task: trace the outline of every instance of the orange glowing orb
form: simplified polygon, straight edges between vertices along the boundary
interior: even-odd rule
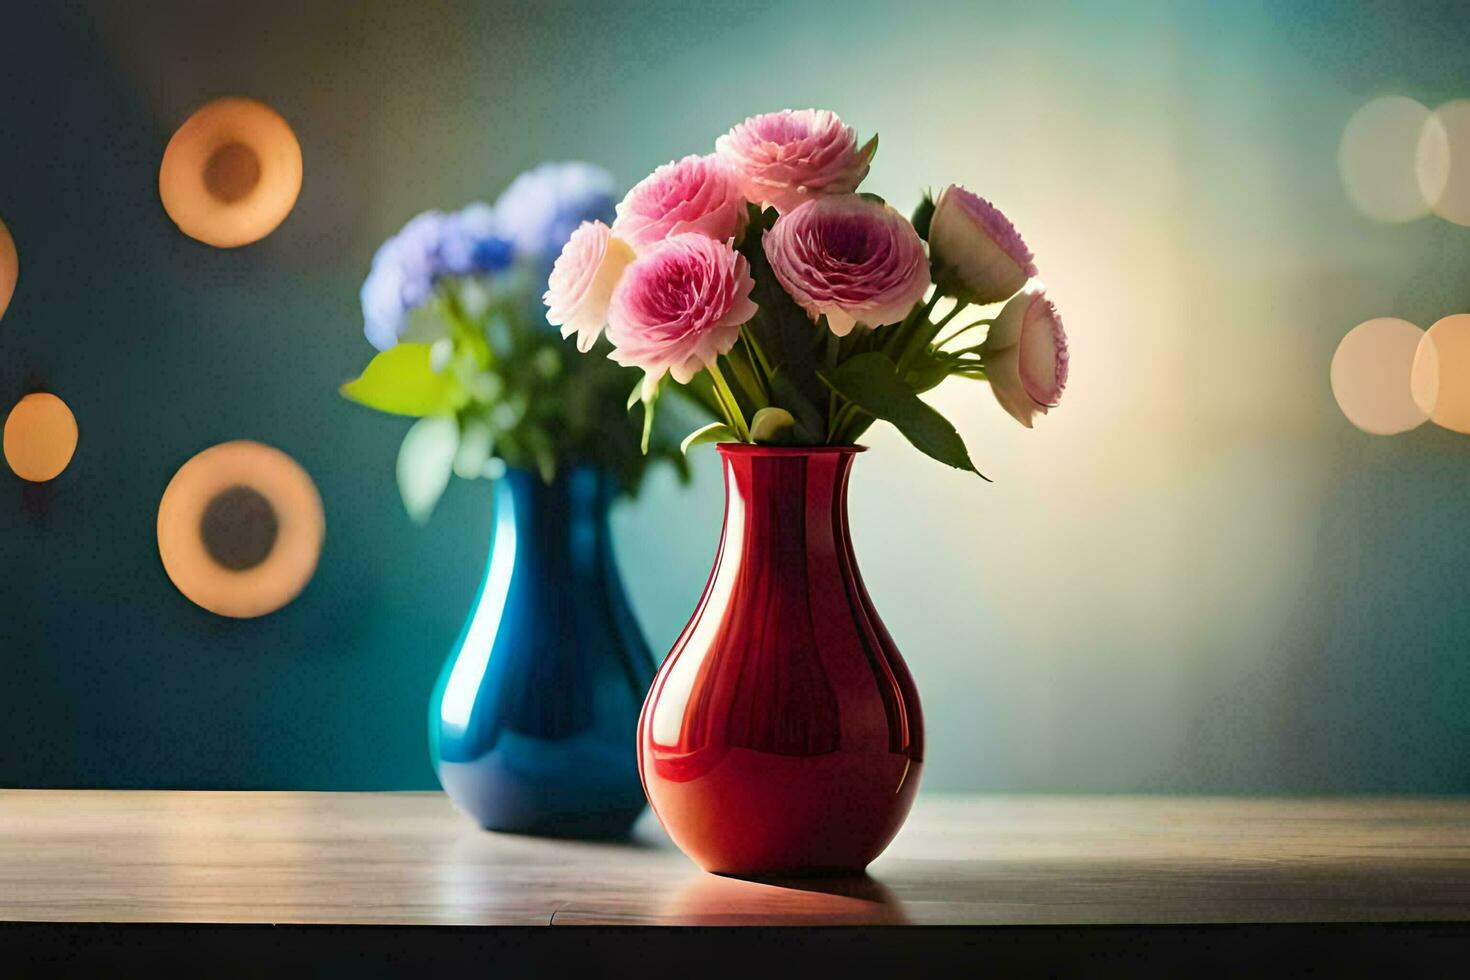
[[[1391,435],[1411,430],[1424,422],[1429,414],[1417,404],[1411,390],[1411,375],[1416,354],[1424,333],[1416,324],[1396,318],[1378,318],[1355,326],[1340,342],[1331,362],[1330,379],[1333,394],[1342,412],[1357,428],[1372,434]]]
[[[1419,181],[1427,202],[1440,217],[1460,225],[1470,225],[1470,100],[1455,100],[1436,109],[1427,123],[1421,136],[1419,150]]]
[[[1413,363],[1412,384],[1413,397],[1420,408],[1438,425],[1457,432],[1470,434],[1470,314],[1458,314],[1443,318],[1430,327],[1419,343]]]
[[[184,233],[204,243],[223,248],[237,247],[257,241],[274,231],[292,210],[301,188],[303,168],[300,146],[289,124],[270,107],[251,99],[231,97],[212,101],[195,112],[175,133],[165,151],[159,175],[160,194],[166,212]]]
[[[253,441],[233,441],[208,448],[185,463],[169,483],[160,503],[157,527],[160,556],[169,578],[189,600],[216,614],[240,619],[267,615],[292,601],[309,582],[317,565],[326,531],[322,503],[312,479],[295,461],[277,449]]]
[[[0,219],[0,317],[3,317],[16,288],[19,270],[18,255],[14,241],[3,221]]]
[[[3,443],[4,455],[12,470],[22,479],[32,482],[46,482],[54,479],[64,471],[73,457],[78,441],[78,428],[72,412],[60,398],[51,393],[33,393],[22,398],[11,411],[4,426]]]

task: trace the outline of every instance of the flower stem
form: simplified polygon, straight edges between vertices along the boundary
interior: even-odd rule
[[[453,290],[447,290],[442,293],[440,301],[440,309],[448,320],[452,330],[458,339],[465,343],[474,356],[477,364],[483,369],[491,367],[495,360],[495,355],[485,335],[483,327],[473,324]]]
[[[845,338],[839,338],[828,330],[825,338],[824,367],[829,376],[835,370],[840,360],[841,348]],[[837,431],[837,416],[839,412],[839,401],[836,389],[828,385],[827,416],[827,440],[829,444]],[[860,336],[854,339],[854,344],[860,344],[862,339]]]
[[[918,354],[931,343],[939,331],[955,316],[970,304],[959,300],[955,307],[936,324],[929,322],[927,312],[920,319],[903,350],[897,363],[898,375],[902,378]],[[933,303],[928,308],[932,309]]]
[[[957,303],[953,309],[938,321],[934,325],[936,333],[949,323],[970,304],[966,303]]]
[[[936,342],[936,346],[942,348],[966,332],[980,325],[993,325],[994,319],[981,319],[960,327],[944,339]]]
[[[927,317],[941,297],[937,289],[931,298],[923,303],[916,306],[894,330],[884,343],[883,352],[891,357],[895,351],[904,349],[908,342],[915,324],[921,320],[927,322]]]
[[[873,419],[854,405],[849,405],[843,422],[838,431],[834,444],[853,444],[872,423]]]
[[[765,384],[759,379],[759,372],[749,354],[748,347],[733,348],[727,357],[735,380],[750,399],[756,410],[766,407],[769,403]],[[737,350],[745,351],[743,356],[737,356]]]
[[[712,361],[708,366],[715,390],[723,405],[729,422],[741,441],[750,442],[749,429],[738,401],[725,379],[716,362]]]
[[[851,419],[859,411],[853,403],[846,403],[832,417],[829,425],[828,444],[835,445],[843,444],[842,434]]]
[[[770,363],[755,337],[747,329],[741,328],[741,337],[752,353],[755,361],[760,367],[767,379],[774,373]]]

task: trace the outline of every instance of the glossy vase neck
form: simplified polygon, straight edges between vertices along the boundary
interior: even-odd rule
[[[577,467],[560,473],[550,483],[532,472],[510,468],[494,482],[492,541],[501,531],[501,519],[512,518],[520,539],[534,537],[542,554],[582,574],[601,576],[607,572],[599,554],[610,544],[609,511],[615,493],[611,479],[594,467]]]
[[[766,447],[741,444],[720,444],[725,484],[725,509],[720,556],[738,538],[744,557],[786,566],[806,566],[804,559],[814,548],[835,555],[846,552],[850,544],[847,511],[848,484],[854,458],[863,447]],[[725,567],[722,560],[715,574]]]

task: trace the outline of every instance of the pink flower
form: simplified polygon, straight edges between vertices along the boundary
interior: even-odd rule
[[[1054,306],[1040,288],[1020,292],[1006,304],[992,325],[981,350],[986,376],[1001,407],[1030,429],[1035,413],[1045,414],[1059,403],[1068,378],[1068,346],[1062,323]]]
[[[940,288],[945,292],[972,303],[993,303],[1012,297],[1037,271],[1032,254],[1010,221],[989,202],[958,185],[951,185],[940,194],[932,216],[928,238],[936,262]]]
[[[547,307],[547,323],[560,327],[563,338],[577,334],[577,349],[585,353],[595,344],[605,324],[613,292],[625,269],[634,259],[633,249],[626,243],[612,235],[610,228],[600,221],[584,221],[572,234],[553,266],[544,300]]]
[[[662,166],[632,188],[617,206],[613,232],[640,253],[670,236],[690,232],[697,232],[721,241],[738,237],[748,218],[746,205],[732,174],[712,155],[700,157],[691,155]]]
[[[716,153],[736,175],[745,197],[754,204],[774,207],[784,215],[816,195],[852,193],[866,176],[876,147],[876,137],[860,149],[854,129],[845,126],[835,113],[825,110],[787,110],[750,117],[717,140]]]
[[[758,306],[748,298],[754,284],[746,259],[735,251],[731,242],[719,241],[697,233],[675,234],[642,255],[628,267],[612,296],[607,335],[616,348],[610,356],[620,364],[638,366],[646,372],[645,384],[655,383],[667,372],[682,384],[734,347],[742,325],[752,318]]]
[[[908,220],[886,205],[854,195],[816,197],[779,218],[763,239],[764,248],[776,277],[792,298],[814,318],[824,314],[833,333],[845,337],[857,322],[874,327],[902,320],[922,297],[930,284],[929,265],[922,242]]]

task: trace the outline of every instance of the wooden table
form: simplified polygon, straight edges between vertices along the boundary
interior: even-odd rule
[[[0,791],[0,921],[12,923],[266,924],[307,926],[940,925],[1015,927],[1422,923],[1470,923],[1470,801],[1444,799],[1299,800],[1089,797],[922,797],[904,831],[864,879],[758,882],[704,875],[671,846],[650,818],[629,843],[588,843],[484,833],[455,811],[442,795],[423,793]]]

